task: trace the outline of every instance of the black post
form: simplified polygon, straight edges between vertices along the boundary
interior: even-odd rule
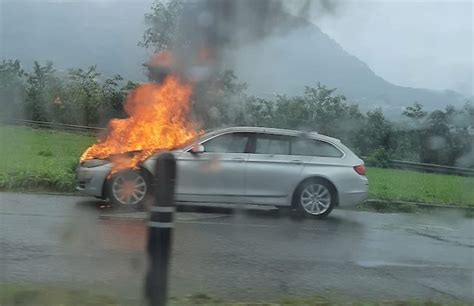
[[[146,297],[150,306],[162,306],[166,305],[167,297],[167,288],[169,264],[172,238],[173,218],[175,209],[174,200],[174,195],[176,172],[176,162],[174,156],[170,153],[162,153],[157,159],[155,167],[155,173],[153,186],[154,190],[154,204],[151,208],[150,216],[150,220],[148,224],[148,239],[147,250],[149,258],[149,269],[146,279],[145,290]]]

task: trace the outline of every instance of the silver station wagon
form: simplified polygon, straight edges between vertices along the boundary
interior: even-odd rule
[[[328,215],[334,207],[355,205],[367,199],[368,185],[363,161],[337,139],[312,132],[256,127],[233,127],[218,130],[205,134],[172,151],[177,161],[176,202],[180,203],[199,204],[250,204],[289,207],[307,216],[320,217]],[[77,170],[78,185],[77,189],[90,195],[110,200],[114,205],[143,205],[149,191],[153,175],[155,162],[160,152],[158,152],[141,164],[140,169],[119,172],[109,177],[112,164],[106,160],[88,160],[80,164]]]

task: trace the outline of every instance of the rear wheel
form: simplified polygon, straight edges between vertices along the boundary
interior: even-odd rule
[[[321,218],[327,216],[331,212],[334,207],[336,199],[335,189],[327,182],[323,180],[314,179],[303,182],[297,189],[294,198],[294,205],[298,212],[308,217]]]
[[[108,184],[108,195],[112,204],[112,205],[122,207],[135,207],[139,208],[143,206],[149,191],[149,185],[146,178],[140,171],[125,170],[113,175]]]

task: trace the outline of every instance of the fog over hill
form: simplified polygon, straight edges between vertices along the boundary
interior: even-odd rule
[[[304,91],[301,85],[315,86],[318,82],[336,88],[353,101],[364,107],[366,106],[371,108],[379,106],[389,109],[399,109],[416,101],[420,102],[428,108],[443,108],[448,104],[460,105],[466,101],[465,97],[453,91],[439,91],[426,89],[397,86],[377,75],[363,62],[343,49],[338,43],[322,32],[314,24],[309,27],[292,32],[285,37],[274,37],[254,45],[242,48],[236,57],[235,69],[240,77],[252,84],[251,89],[258,93],[272,94],[276,93],[297,94]]]
[[[150,51],[137,46],[137,42],[141,40],[145,26],[143,22],[143,15],[150,10],[151,1],[72,1],[2,1],[0,15],[0,59],[20,59],[25,66],[30,66],[33,60],[52,60],[58,70],[81,66],[97,64],[99,69],[108,75],[119,73],[126,78],[139,81],[145,80],[142,65],[149,55]],[[337,87],[339,92],[345,94],[351,102],[358,103],[365,107],[383,106],[387,110],[397,110],[416,101],[421,102],[429,109],[443,108],[448,104],[461,105],[466,101],[465,97],[453,91],[442,91],[396,86],[377,75],[362,61],[348,53],[335,41],[323,32],[315,25],[311,24],[282,36],[273,36],[234,51],[227,68],[234,69],[240,79],[248,83],[250,92],[259,96],[270,97],[276,94],[292,95],[302,93],[305,86],[315,86],[319,82],[330,87]]]

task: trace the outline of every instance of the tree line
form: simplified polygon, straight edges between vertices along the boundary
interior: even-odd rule
[[[224,78],[226,81],[220,99],[211,103],[208,113],[201,114],[205,122],[212,126],[239,125],[262,126],[312,131],[338,138],[360,156],[366,157],[369,164],[381,167],[387,166],[387,160],[392,159],[464,167],[474,167],[474,106],[469,102],[459,109],[449,105],[443,110],[425,111],[422,105],[416,102],[404,109],[399,119],[395,121],[387,119],[381,108],[376,108],[363,113],[356,104],[350,103],[344,95],[338,94],[336,89],[319,84],[315,87],[306,87],[303,95],[289,97],[281,94],[272,99],[268,99],[247,95],[245,84],[239,84],[236,77],[231,71],[227,71]]]
[[[357,105],[349,103],[347,98],[333,89],[320,84],[315,87],[306,87],[303,95],[290,97],[279,95],[271,99],[253,96],[248,93],[247,84],[240,82],[233,71],[227,70],[213,80],[195,84],[192,100],[192,119],[198,122],[206,129],[237,125],[264,126],[312,131],[338,138],[358,154],[368,157],[368,163],[384,168],[388,159],[395,159],[455,166],[474,167],[474,106],[467,102],[463,108],[448,106],[444,110],[426,111],[421,104],[415,103],[403,111],[401,120],[395,121],[388,120],[380,108],[362,112]],[[36,62],[26,71],[18,60],[3,60],[0,64],[0,101],[2,118],[21,118],[33,120],[92,126],[104,126],[112,118],[126,118],[123,106],[128,92],[139,85],[118,75],[106,77],[94,67],[70,69],[64,72],[56,70],[51,62],[43,63]]]
[[[54,67],[52,62],[40,63],[35,61],[30,70],[26,71],[18,60],[3,60],[0,64],[0,100],[3,118],[22,118],[32,120],[94,126],[104,126],[110,118],[124,116],[123,109],[123,103],[128,91],[134,88],[139,84],[130,81],[126,81],[118,74],[111,77],[103,77],[94,65],[86,68],[75,68],[59,73]]]

